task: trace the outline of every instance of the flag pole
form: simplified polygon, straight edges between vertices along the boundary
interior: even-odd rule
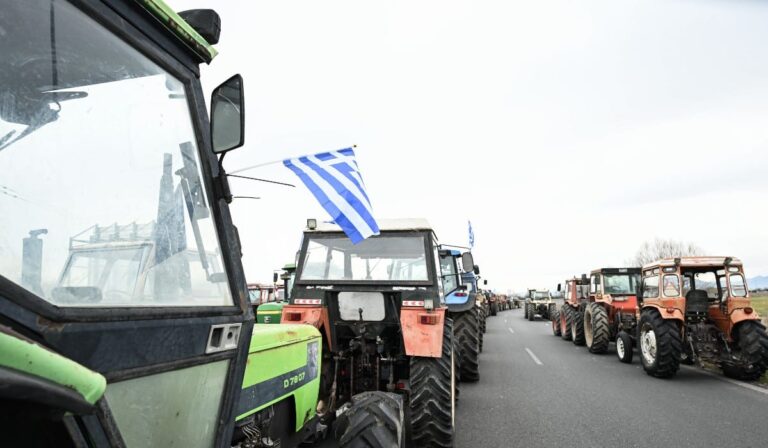
[[[249,170],[261,167],[283,163],[284,159],[274,161],[262,163],[234,170],[229,172],[229,174],[235,174],[243,172]],[[301,156],[292,157],[290,158],[295,158],[304,157],[312,154],[306,154]],[[352,148],[357,148],[357,145],[352,145]]]

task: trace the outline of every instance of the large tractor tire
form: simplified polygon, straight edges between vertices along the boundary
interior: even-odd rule
[[[592,302],[587,305],[584,315],[584,328],[585,344],[591,353],[600,354],[607,352],[610,341],[610,329],[609,325],[608,314],[605,308],[597,303]]]
[[[524,319],[528,319],[528,312],[529,308],[527,303],[526,302],[523,306],[523,310],[524,316],[523,314]]]
[[[492,316],[496,316],[498,313],[498,304],[497,302],[493,302],[490,306],[490,315]]]
[[[559,312],[555,310],[551,317],[551,323],[554,337],[555,336],[561,336],[561,332],[560,321]]]
[[[632,340],[629,334],[624,331],[620,331],[617,336],[616,341],[616,351],[620,362],[625,363],[631,364],[633,356],[633,345]]]
[[[578,309],[571,309],[571,339],[574,344],[578,346],[582,346],[585,345],[584,322],[584,311],[581,307]]]
[[[454,434],[456,375],[453,348],[453,321],[446,317],[445,322],[441,358],[415,357],[410,357],[410,372],[411,394],[409,409],[410,437],[413,446],[432,448],[452,447]]]
[[[400,448],[405,446],[404,414],[402,397],[398,394],[377,391],[359,393],[351,398],[351,407],[338,418],[335,425],[335,436],[340,448],[385,448],[396,447]]]
[[[571,308],[567,305],[562,305],[558,314],[559,321],[561,329],[561,338],[567,341],[571,340],[572,335],[571,332]]]
[[[640,350],[640,355],[643,367],[647,374],[659,378],[668,378],[674,376],[679,369],[680,360],[682,351],[682,343],[681,332],[677,320],[664,320],[656,309],[647,309],[642,312],[639,326],[638,343]]]
[[[762,377],[768,368],[768,338],[765,327],[757,321],[753,320],[740,322],[733,333],[734,341],[742,360],[741,364],[724,364],[722,368],[725,375],[732,378],[748,381],[754,381]]]
[[[527,317],[529,321],[534,321],[535,319],[536,312],[536,308],[534,304],[528,304],[527,307],[528,305]]]
[[[461,358],[460,369],[460,373],[461,381],[468,382],[475,382],[480,380],[479,371],[480,333],[477,311],[473,308],[454,317],[454,335],[458,351]]]

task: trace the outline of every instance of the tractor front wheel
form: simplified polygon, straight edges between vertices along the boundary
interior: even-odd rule
[[[725,375],[732,378],[748,381],[753,381],[758,379],[763,376],[768,368],[768,336],[765,328],[762,324],[755,320],[748,320],[740,323],[733,334],[738,352],[740,354],[741,362],[737,364],[723,364],[722,368]]]
[[[582,309],[571,309],[571,339],[574,344],[578,346],[582,346],[585,344],[584,323],[584,315]]]
[[[559,313],[556,309],[552,314],[551,319],[551,323],[554,337],[555,336],[561,336],[561,330]]]
[[[608,348],[610,340],[610,332],[608,314],[604,307],[596,303],[592,302],[587,305],[584,316],[584,335],[586,345],[591,353],[601,354],[606,352]]]
[[[533,321],[535,320],[536,308],[534,304],[528,304],[529,310],[528,308],[527,317],[529,321]]]
[[[633,347],[632,340],[629,334],[624,331],[620,331],[617,336],[616,341],[616,352],[620,362],[628,364],[632,362],[633,354]]]
[[[571,308],[567,305],[562,305],[558,314],[560,327],[561,327],[561,338],[566,341],[571,340]]]
[[[411,440],[413,445],[421,447],[452,447],[454,435],[456,375],[453,348],[454,341],[453,334],[453,321],[447,317],[445,321],[442,348],[442,354],[441,358],[415,357],[410,357],[410,372],[411,394],[409,410],[410,414],[409,418],[411,431]]]
[[[674,320],[664,320],[656,309],[648,309],[642,312],[639,327],[638,343],[643,367],[647,374],[659,378],[668,378],[673,376],[678,372],[682,350],[681,332],[678,323]]]
[[[346,448],[371,447],[405,447],[404,417],[402,396],[396,394],[378,391],[362,392],[352,397],[351,402],[351,407],[339,417],[335,425],[335,435],[339,447]]]

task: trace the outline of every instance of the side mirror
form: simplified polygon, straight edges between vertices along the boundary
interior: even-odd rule
[[[480,269],[478,265],[475,265],[473,271],[476,274],[474,275],[479,275],[480,273]]]
[[[219,40],[221,27],[221,23],[219,15],[213,9],[196,9],[178,12],[180,16],[211,45],[217,44]]]
[[[484,287],[486,284],[487,286],[488,281],[487,283],[487,280],[483,280]]]
[[[475,265],[474,264],[473,257],[471,253],[470,252],[466,252],[462,254],[462,261],[463,269],[465,272],[469,272],[473,271]]]
[[[211,130],[212,146],[214,153],[221,154],[244,145],[244,104],[243,81],[241,75],[237,74],[218,86],[212,93],[211,102]]]
[[[559,282],[557,286],[557,290],[559,293],[562,289],[562,287],[560,283]]]
[[[273,272],[273,283],[277,283],[278,279],[278,274],[277,272]]]

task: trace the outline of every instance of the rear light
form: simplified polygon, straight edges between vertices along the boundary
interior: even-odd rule
[[[293,304],[300,305],[321,305],[322,303],[322,299],[295,299]]]
[[[287,312],[286,315],[285,319],[286,321],[297,322],[302,320],[302,314],[304,313],[298,312]]]
[[[439,315],[435,314],[420,314],[419,316],[420,324],[427,325],[435,325],[437,324],[439,319]]]
[[[466,297],[468,294],[464,292],[457,292],[455,295],[458,297]]]
[[[746,314],[752,314],[754,310],[753,309],[752,307],[747,307],[743,309]]]
[[[423,300],[405,300],[402,302],[402,306],[407,307],[424,307],[424,303],[425,304]]]
[[[673,314],[675,310],[675,309],[671,307],[667,307],[669,308],[666,308],[666,312],[669,314]]]
[[[396,384],[396,388],[399,390],[404,390],[406,388],[406,384],[403,382],[399,382]]]

